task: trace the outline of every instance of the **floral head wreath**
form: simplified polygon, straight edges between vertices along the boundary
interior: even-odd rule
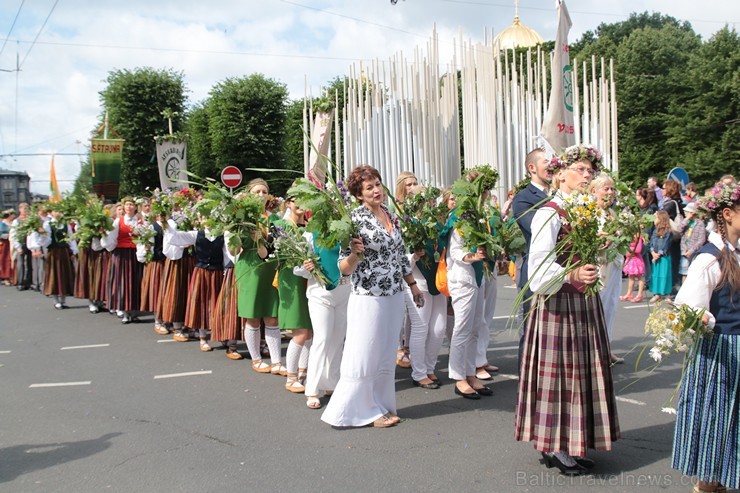
[[[714,215],[718,214],[721,210],[727,207],[732,207],[736,204],[740,203],[740,184],[730,185],[719,183],[712,188],[705,196],[697,200],[697,206],[702,212]]]
[[[567,148],[559,155],[554,155],[549,164],[548,169],[551,173],[567,167],[577,162],[584,161],[588,161],[592,163],[595,173],[599,173],[602,163],[602,152],[595,147],[589,144],[578,144]]]

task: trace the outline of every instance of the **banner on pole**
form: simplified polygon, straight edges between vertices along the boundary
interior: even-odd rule
[[[311,136],[311,142],[312,144],[309,156],[309,178],[313,179],[323,186],[326,178],[327,164],[327,158],[331,137],[331,132],[334,109],[327,111],[317,111],[315,118],[315,122],[312,129]]]
[[[92,188],[94,192],[98,195],[110,200],[114,201],[118,199],[122,158],[123,139],[96,139],[91,139]]]
[[[54,154],[52,154],[50,170],[50,202],[61,202],[61,196],[56,176],[55,169],[54,158]]]
[[[568,34],[572,24],[565,2],[560,0],[558,4],[558,28],[556,36],[554,55],[551,70],[552,82],[549,102],[540,133],[540,139],[549,155],[557,153],[570,146],[575,144],[575,138],[573,108],[573,101],[572,74],[569,57]]]
[[[159,138],[156,143],[156,151],[159,173],[161,189],[164,190],[183,187],[183,182],[188,180],[186,173],[187,167],[186,151],[187,147],[186,142],[182,141],[177,141]]]

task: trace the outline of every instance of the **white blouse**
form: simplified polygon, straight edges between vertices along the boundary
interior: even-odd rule
[[[566,281],[565,268],[558,263],[554,253],[556,246],[558,234],[562,226],[562,220],[556,210],[548,206],[543,206],[536,211],[531,224],[532,240],[530,245],[528,261],[529,279],[529,289],[536,294],[552,294],[557,292]],[[561,206],[568,195],[559,191],[552,197],[551,201]]]

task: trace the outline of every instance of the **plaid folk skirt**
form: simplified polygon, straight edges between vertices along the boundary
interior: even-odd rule
[[[65,247],[59,248],[49,248],[45,262],[44,269],[44,278],[43,283],[44,291],[44,295],[49,296],[57,295],[60,296],[71,296],[74,292],[74,269],[69,248]]]
[[[191,329],[208,329],[210,326],[210,314],[214,312],[217,308],[216,304],[223,282],[223,270],[208,270],[195,266],[190,283],[187,298],[187,304],[184,325]]]
[[[224,273],[224,277],[215,307],[210,316],[211,341],[218,342],[241,339],[241,321],[237,314],[237,299],[236,284],[234,280],[234,268],[227,268]]]
[[[144,312],[154,312],[157,304],[161,296],[162,279],[162,275],[164,267],[164,261],[150,261],[144,265],[141,288],[141,295],[140,310]]]
[[[87,247],[79,248],[76,269],[74,288],[74,298],[87,299],[90,297],[90,286],[91,281],[90,268],[88,258],[91,249]]]
[[[613,382],[610,366],[610,350],[600,297],[596,295],[587,298],[579,293],[566,293],[562,291],[550,296],[537,295],[526,328],[523,345],[515,428],[515,438],[519,441],[532,441],[536,450],[543,452],[563,451],[575,456],[585,456],[587,449],[611,450],[612,445],[620,436]]]
[[[184,256],[177,260],[166,258],[162,275],[162,282],[161,295],[157,301],[155,309],[155,317],[165,323],[182,323],[185,319],[185,315],[187,303],[189,281],[194,267],[195,259],[191,256]]]
[[[112,253],[110,261],[110,279],[111,283],[110,296],[108,303],[110,309],[125,311],[138,311],[140,307],[141,294],[142,264],[137,261],[135,248],[116,248]]]

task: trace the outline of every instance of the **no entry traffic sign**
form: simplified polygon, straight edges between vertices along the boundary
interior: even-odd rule
[[[221,176],[221,180],[224,185],[229,188],[234,188],[240,185],[242,181],[242,173],[237,167],[233,166],[228,166],[222,170]]]

